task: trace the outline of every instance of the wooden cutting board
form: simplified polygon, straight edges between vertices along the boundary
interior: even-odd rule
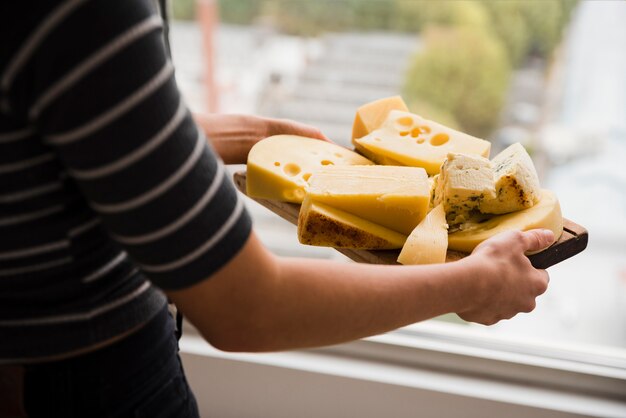
[[[588,233],[586,229],[570,220],[564,219],[564,230],[562,235],[556,243],[542,252],[529,256],[534,267],[544,269],[563,261],[581,252],[586,248],[588,241]],[[376,264],[400,264],[396,262],[400,250],[360,250],[336,248],[340,253],[357,262]],[[289,222],[296,225],[300,208],[298,204],[262,199],[252,199]],[[234,173],[234,181],[237,187],[242,193],[246,194],[246,171]],[[467,253],[449,250],[446,257],[447,262],[458,260],[468,255]]]

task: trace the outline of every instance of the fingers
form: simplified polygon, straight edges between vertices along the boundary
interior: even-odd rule
[[[537,270],[540,276],[537,287],[536,292],[537,296],[544,294],[547,290],[549,283],[550,280],[548,272],[545,270]]]
[[[331,142],[333,142],[318,129],[312,126],[286,119],[270,119],[271,126],[270,131],[270,135],[288,134],[301,136]]]
[[[543,229],[537,229],[528,231],[522,233],[521,238],[525,253],[526,252],[534,252],[542,250],[552,245],[555,239],[554,234],[551,230]]]

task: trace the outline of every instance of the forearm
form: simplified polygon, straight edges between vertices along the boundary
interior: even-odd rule
[[[464,289],[469,289],[469,271],[462,268],[460,264],[444,266],[440,265],[412,267],[369,265],[352,263],[344,265],[329,261],[301,259],[282,259],[278,262],[280,267],[271,294],[270,315],[258,316],[261,320],[256,324],[260,332],[260,349],[269,350],[335,344],[381,333],[450,312],[462,311],[465,306]]]
[[[465,307],[470,271],[459,264],[413,267],[347,264],[328,261],[278,258],[263,250],[254,236],[235,259],[214,277],[193,288],[170,294],[174,301],[183,303],[183,310],[209,341],[220,349],[231,351],[267,351],[335,344],[387,331],[449,312],[462,311]]]

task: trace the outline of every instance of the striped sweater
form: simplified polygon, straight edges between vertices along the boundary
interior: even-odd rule
[[[181,289],[207,278],[240,251],[250,232],[251,221],[224,168],[193,121],[179,93],[162,38],[163,23],[150,0],[69,0],[32,2],[0,2],[0,294],[0,363],[19,363],[81,350],[133,329],[150,319],[166,302],[160,289]]]

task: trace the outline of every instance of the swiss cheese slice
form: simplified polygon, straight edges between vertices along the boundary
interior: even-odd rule
[[[445,212],[441,204],[429,212],[425,219],[411,232],[401,251],[397,260],[400,263],[405,265],[414,264],[429,264],[444,263],[446,259],[448,240],[447,226]]]
[[[563,231],[563,220],[559,203],[555,194],[548,190],[543,189],[538,203],[527,209],[502,215],[497,215],[490,219],[483,222],[468,222],[460,226],[460,230],[449,234],[448,239],[448,249],[470,253],[477,245],[499,233],[510,230],[519,230],[524,231],[537,228],[551,229],[558,241]]]
[[[377,154],[358,144],[354,144],[355,150],[360,154],[377,164],[381,165],[398,166],[404,166],[405,164],[391,158],[387,157],[383,155]]]
[[[306,196],[312,200],[352,214],[364,219],[407,236],[426,215],[428,211],[430,198],[430,186],[426,172],[421,168],[411,167],[376,166],[329,166],[316,171],[310,178]]]
[[[314,202],[307,196],[301,207],[298,220],[298,238],[301,244],[342,248],[363,249],[376,250],[401,248],[406,240],[406,236],[374,223],[368,221],[357,216],[321,203]]]
[[[247,167],[247,195],[251,197],[299,203],[303,200],[308,179],[315,170],[328,165],[373,165],[371,161],[356,153],[334,144],[320,140],[290,135],[279,135],[264,139],[253,146],[248,156]]]
[[[394,96],[388,98],[380,99],[366,104],[358,108],[353,125],[352,136],[353,144],[355,139],[363,137],[369,134],[373,131],[381,127],[388,115],[393,110],[398,110],[408,112],[408,108],[403,100],[400,96]]]
[[[491,161],[493,169],[494,185],[496,196],[492,199],[485,199],[481,204],[480,212],[494,214],[503,214],[531,207],[538,202],[541,196],[541,190],[537,172],[529,155],[523,146],[519,143],[515,143],[501,152]]]
[[[490,146],[489,142],[460,132],[408,112],[394,110],[389,113],[382,127],[361,138],[355,138],[355,143],[374,154],[394,160],[404,165],[425,168],[429,175],[434,175],[438,173],[448,154],[452,152],[478,155],[489,158]]]

